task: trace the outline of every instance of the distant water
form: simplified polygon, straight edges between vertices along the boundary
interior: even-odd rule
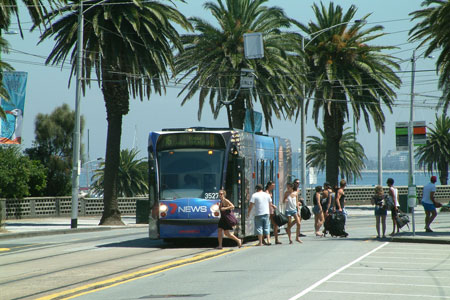
[[[408,186],[408,172],[406,171],[395,172],[389,171],[382,171],[382,184],[385,185],[388,178],[394,178],[394,185],[399,186]],[[352,180],[348,182],[348,186],[374,186],[378,184],[378,172],[372,172],[361,172],[362,178],[356,180],[356,182]],[[422,171],[415,171],[415,184],[418,186],[423,186],[430,182],[431,175]],[[317,173],[317,183],[312,185],[322,185],[325,180],[325,173]],[[439,179],[437,183],[439,185]]]
[[[378,172],[362,172],[362,179],[357,179],[356,183],[352,180],[348,182],[348,186],[374,186],[378,184]],[[406,171],[397,172],[383,171],[383,177],[382,184],[385,185],[388,178],[393,178],[396,186],[408,186],[408,172]],[[422,171],[415,171],[415,182],[417,186],[423,186],[429,183],[431,175]],[[310,186],[321,185],[325,182],[325,173],[317,173],[317,182]],[[82,172],[80,175],[80,187],[87,187],[86,173]],[[90,174],[91,177],[94,174]],[[439,185],[439,179],[437,183]],[[309,183],[308,179],[307,183]]]

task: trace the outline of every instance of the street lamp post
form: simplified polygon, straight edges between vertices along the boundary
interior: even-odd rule
[[[415,236],[415,226],[414,209],[416,201],[416,192],[414,170],[414,134],[413,130],[414,114],[414,87],[415,75],[416,59],[415,55],[416,49],[414,49],[411,60],[412,67],[411,74],[411,92],[410,115],[410,119],[408,129],[408,148],[409,152],[408,159],[409,164],[408,173],[408,205],[411,209],[412,217],[412,222],[413,236]]]
[[[71,225],[71,228],[77,228],[79,187],[80,165],[80,105],[81,95],[82,63],[83,25],[83,1],[80,1],[78,20],[77,45],[77,60],[76,71],[77,75],[76,88],[75,111],[75,123],[73,135],[73,156],[72,179]]]
[[[83,1],[80,2],[78,18],[77,39],[77,59],[76,72],[77,76],[76,85],[75,108],[75,123],[73,137],[73,156],[72,179],[72,191],[71,214],[71,228],[77,228],[78,210],[79,184],[80,168],[81,170],[80,161],[80,144],[81,144],[80,119],[81,86],[83,59],[83,44],[84,22],[84,13],[90,9],[101,4],[108,0],[103,0],[91,6],[84,11],[83,10]]]
[[[306,152],[305,129],[305,109],[306,89],[304,84],[303,86],[303,98],[301,102],[301,111],[300,109],[301,117],[301,172],[302,198],[306,200]],[[307,46],[316,38],[323,33],[328,31],[336,27],[354,22],[351,21],[349,22],[343,22],[315,32],[311,35],[309,35],[310,40],[305,44],[305,39],[302,35],[302,52],[304,53]],[[365,20],[355,20],[354,23],[360,23],[365,22]]]

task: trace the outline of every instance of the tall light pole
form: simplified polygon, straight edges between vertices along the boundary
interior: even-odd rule
[[[83,10],[83,0],[80,1],[78,20],[77,37],[77,59],[76,72],[77,76],[76,85],[75,108],[75,123],[73,137],[73,157],[72,180],[72,191],[71,214],[71,228],[77,228],[78,210],[79,184],[79,179],[81,167],[80,160],[80,146],[81,142],[80,121],[80,112],[82,71],[83,61],[83,43],[84,21],[84,13],[90,9],[101,4],[107,0],[101,1],[91,6],[84,11]]]
[[[81,0],[80,3],[78,19],[77,44],[77,60],[76,71],[77,75],[76,86],[75,111],[75,123],[73,135],[73,157],[72,180],[72,191],[71,214],[71,228],[77,228],[78,214],[79,181],[80,171],[80,109],[81,91],[82,69],[82,61],[83,55],[82,51],[83,41],[83,28],[84,24],[83,13],[83,1]]]
[[[409,166],[408,171],[408,205],[411,209],[412,217],[412,222],[413,236],[415,236],[415,228],[414,209],[416,202],[416,192],[414,170],[414,134],[413,130],[414,114],[414,85],[415,77],[416,59],[415,55],[416,49],[414,49],[411,60],[412,65],[411,76],[411,92],[410,115],[410,119],[408,129],[409,156],[408,157]]]
[[[301,102],[301,111],[300,109],[301,117],[301,172],[302,198],[306,200],[306,152],[305,129],[305,108],[306,92],[306,88],[303,84],[303,98]],[[323,33],[328,31],[336,27],[347,24],[352,23],[361,23],[366,21],[364,20],[357,20],[353,21],[340,23],[321,30],[317,31],[310,35],[308,35],[310,39],[305,46],[305,39],[302,35],[302,49],[303,55],[305,52],[305,48],[316,38]]]

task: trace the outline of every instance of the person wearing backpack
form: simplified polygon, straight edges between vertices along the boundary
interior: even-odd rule
[[[375,188],[375,193],[372,197],[371,202],[372,205],[375,205],[375,209],[374,211],[376,219],[377,238],[380,238],[380,220],[382,224],[382,238],[385,238],[386,225],[386,221],[387,211],[385,207],[385,204],[387,196],[384,195],[384,192],[382,186],[377,185]]]
[[[389,188],[389,194],[388,192],[389,201],[394,204],[393,205],[391,209],[391,214],[393,225],[393,229],[391,234],[390,235],[392,236],[399,232],[400,228],[397,223],[396,219],[398,214],[399,208],[398,193],[398,189],[394,187],[394,179],[392,178],[388,178],[387,180],[387,184]]]

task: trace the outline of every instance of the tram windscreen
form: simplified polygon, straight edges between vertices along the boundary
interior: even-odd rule
[[[218,199],[218,193],[220,185],[224,162],[224,150],[210,149],[181,149],[165,150],[157,152],[160,183],[160,195],[161,199],[166,200],[181,198],[193,198]]]

